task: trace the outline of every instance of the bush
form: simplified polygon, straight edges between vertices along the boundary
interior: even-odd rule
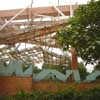
[[[0,96],[0,100],[99,100],[100,98],[100,87],[98,87],[88,90],[84,91],[76,92],[75,88],[72,87],[74,86],[70,87],[69,87],[61,91],[55,92],[57,93],[52,92],[48,91],[50,92],[44,92],[40,91],[42,92],[38,91],[34,91],[31,93],[26,93],[23,91],[21,91],[14,96],[4,96],[6,97]]]

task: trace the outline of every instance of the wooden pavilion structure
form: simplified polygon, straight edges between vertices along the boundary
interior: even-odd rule
[[[15,48],[13,52],[14,53],[10,52],[8,53],[7,51],[5,52],[6,54],[10,55],[10,58],[18,58],[19,56],[17,55],[21,54],[20,55],[22,54],[17,51],[16,53],[16,49],[19,47],[15,47],[15,44],[18,43],[29,43],[38,45],[39,47],[40,48],[44,46],[46,47],[61,48],[56,44],[55,35],[52,36],[53,33],[56,33],[59,28],[63,28],[64,26],[68,25],[68,24],[67,20],[71,13],[71,9],[73,9],[72,13],[73,12],[77,9],[78,5],[67,5],[63,6],[59,6],[45,7],[27,8],[29,7],[23,9],[5,10],[1,10],[0,13],[0,44],[3,45],[8,45],[7,49],[6,50],[11,50],[12,47]],[[57,56],[57,53],[56,56],[54,55],[53,56],[57,58],[56,60],[57,62],[56,64],[60,64],[60,59],[62,59],[62,57]],[[66,64],[66,59],[68,60],[69,58],[70,57],[66,56],[64,61]],[[1,56],[1,62],[4,58],[5,60],[5,57]],[[5,47],[0,50],[2,52],[3,49],[5,49]],[[49,55],[53,55],[52,51],[51,54],[49,53]],[[43,50],[42,48],[43,52],[45,52],[44,48]],[[25,58],[20,56],[20,58]],[[28,53],[28,51],[26,48],[25,51],[26,49]],[[34,51],[33,48],[32,51]],[[44,56],[47,57],[49,57],[48,56]],[[8,60],[9,58],[9,57],[7,58]],[[49,62],[52,63],[52,61]],[[43,20],[46,19],[48,20]],[[37,55],[39,54],[38,52]],[[48,54],[48,53],[44,53],[47,54]],[[48,60],[47,62],[49,63]],[[35,51],[34,53],[36,53]],[[2,55],[2,53],[0,54]],[[25,56],[25,53],[24,54]],[[15,56],[16,54],[16,57]],[[58,61],[57,60],[58,59]]]

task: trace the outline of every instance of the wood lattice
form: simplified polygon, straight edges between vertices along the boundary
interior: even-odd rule
[[[67,65],[69,60],[70,60],[68,56],[66,55],[61,55],[51,52],[53,51],[49,52],[48,50],[45,50],[45,48],[57,48],[60,46],[58,45],[57,45],[55,37],[57,30],[64,27],[64,26],[68,25],[67,18],[68,17],[65,17],[70,15],[70,7],[69,5],[65,6],[58,6],[57,9],[61,10],[64,16],[59,15],[59,14],[54,7],[33,8],[29,9],[30,8],[24,9],[26,10],[14,19],[15,22],[12,21],[3,28],[0,32],[0,43],[1,45],[5,45],[4,47],[0,48],[0,59],[1,63],[2,61],[6,62],[12,59],[20,59],[28,63],[37,63],[42,62],[50,64],[58,65],[60,64],[68,66]],[[4,23],[5,25],[5,20],[10,20],[14,15],[20,11],[20,9],[17,10],[1,11],[0,12],[0,26],[1,28]],[[20,44],[23,43],[29,43],[32,45],[37,45],[34,47],[29,49],[25,48],[25,49],[20,51],[19,52],[18,47],[14,46],[18,43]],[[44,18],[50,18],[53,20],[49,21],[40,21]],[[36,22],[33,20],[36,18],[40,18],[41,20]],[[28,21],[20,22],[15,21],[20,19],[21,20],[26,20]],[[77,7],[77,5],[73,5],[73,6],[74,11]],[[29,15],[31,10],[32,15],[31,15]],[[25,28],[20,28],[23,26]],[[55,35],[51,35],[55,33]],[[30,17],[30,16],[31,16],[31,20]],[[27,12],[28,11],[30,12]]]

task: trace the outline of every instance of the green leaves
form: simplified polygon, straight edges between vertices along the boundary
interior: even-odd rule
[[[99,52],[100,48],[100,43],[97,41],[100,41],[100,0],[96,1],[95,0],[91,0],[88,4],[79,6],[79,7],[75,12],[75,13],[74,17],[73,17],[68,20],[70,24],[69,26],[65,26],[67,27],[59,31],[58,32],[57,37],[58,43],[68,49],[70,45],[71,46],[74,47],[74,49],[75,47],[78,53],[78,57],[79,56],[88,63],[93,63],[100,60],[100,56]]]

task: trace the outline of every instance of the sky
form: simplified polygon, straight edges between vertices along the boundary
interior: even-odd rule
[[[69,3],[74,4],[76,3],[81,4],[85,3],[90,0],[34,0],[33,1],[33,7],[47,6],[60,5],[58,4],[62,5],[71,4]],[[20,8],[24,8],[30,4],[32,0],[0,0],[0,10],[13,9]],[[57,2],[59,1],[59,3]]]

